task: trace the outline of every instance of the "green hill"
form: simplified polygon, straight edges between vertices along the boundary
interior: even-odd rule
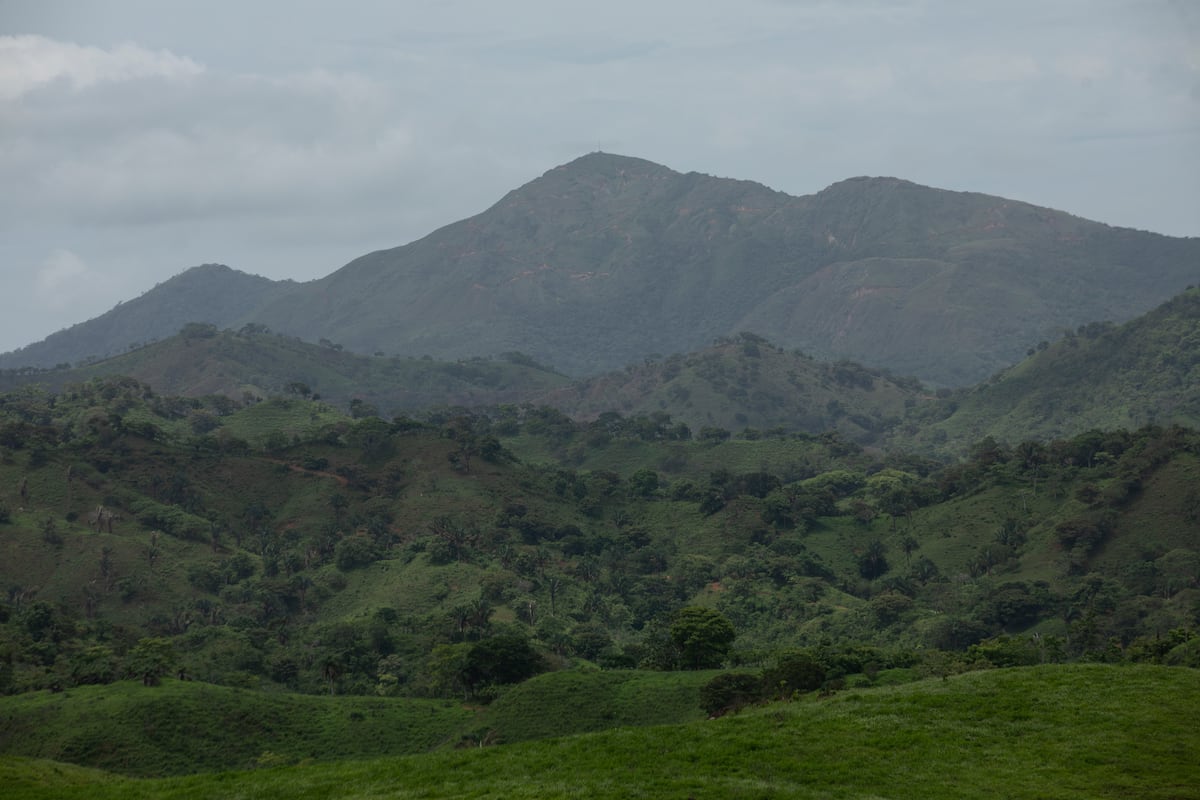
[[[1195,718],[1200,712],[1200,680],[1195,670],[1078,665],[990,671],[896,687],[843,692],[829,698],[774,705],[720,720],[651,728],[628,728],[575,737],[429,755],[155,780],[120,779],[38,761],[3,758],[0,769],[7,796],[18,798],[330,797],[430,798],[443,797],[769,797],[1076,798],[1178,798],[1195,796],[1200,770],[1193,756],[1200,744]]]
[[[472,746],[492,745],[628,726],[673,724],[704,719],[699,698],[699,687],[716,673],[710,672],[665,673],[627,670],[602,672],[594,668],[590,671],[570,670],[541,675],[517,686],[487,707],[451,699],[384,697],[336,697],[257,691],[169,679],[152,688],[128,681],[99,686],[80,686],[58,694],[45,691],[0,698],[0,753],[91,767],[123,775],[150,777],[412,754]]]
[[[754,334],[743,333],[701,351],[632,365],[622,371],[571,384],[543,395],[541,400],[577,418],[590,420],[614,411],[631,417],[666,413],[697,431],[709,426],[738,432],[744,429],[800,431],[815,434],[835,430],[856,441],[871,441],[900,421],[909,408],[930,399],[917,380],[905,380],[850,362],[822,362],[795,352],[786,352]]]
[[[1053,344],[1043,343],[1027,359],[973,388],[961,391],[942,403],[917,409],[907,425],[909,436],[897,436],[896,443],[943,443],[963,447],[989,436],[1013,444],[1026,439],[1046,440],[1074,436],[1090,429],[1136,428],[1147,424],[1200,426],[1200,290],[1191,288],[1146,314],[1124,324],[1098,323],[1082,326]]]
[[[385,698],[341,698],[257,692],[198,683],[169,680],[152,689],[133,682],[81,687],[62,693],[41,692],[0,699],[0,752],[82,765],[127,775],[150,776],[245,769],[306,761],[330,761],[426,752],[456,742],[459,729],[468,728],[475,712],[459,703],[436,700]]]
[[[489,210],[402,247],[370,254],[264,308],[256,319],[284,332],[305,336],[322,335],[358,351],[381,349],[457,358],[516,349],[577,376],[622,367],[652,353],[687,352],[744,329],[824,358],[846,358],[942,384],[969,384],[1016,360],[1029,345],[1057,330],[1101,319],[1124,321],[1183,289],[1200,264],[1200,243],[1111,228],[1055,211],[984,195],[941,191],[890,178],[853,178],[806,197],[792,197],[753,183],[678,172],[638,159],[595,153],[561,166],[507,195]]]

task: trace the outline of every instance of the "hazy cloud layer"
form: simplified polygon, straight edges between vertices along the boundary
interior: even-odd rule
[[[97,314],[194,264],[213,261],[277,278],[318,278],[368,250],[400,244],[485,208],[507,191],[558,164],[597,148],[651,159],[678,169],[756,180],[792,194],[806,194],[853,174],[894,175],[936,186],[1006,195],[1107,222],[1179,235],[1200,235],[1200,17],[1191,3],[1121,2],[755,2],[751,3],[615,2],[599,6],[525,0],[510,2],[199,3],[123,0],[102,4],[0,2],[0,296],[0,350],[10,349]]]

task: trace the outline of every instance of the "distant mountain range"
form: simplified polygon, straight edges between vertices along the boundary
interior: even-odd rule
[[[122,353],[132,345],[169,336],[187,322],[206,322],[223,328],[255,323],[311,341],[324,339],[354,352],[456,359],[518,351],[575,376],[595,375],[655,356],[693,351],[748,330],[779,345],[828,359],[846,358],[941,385],[972,384],[1019,360],[1028,348],[1088,322],[1129,320],[1169,298],[1200,277],[1200,241],[1116,228],[1004,198],[934,189],[891,178],[850,178],[811,196],[793,197],[754,183],[679,172],[639,159],[594,153],[547,172],[476,216],[445,227],[411,244],[362,256],[322,279],[304,283],[274,282],[215,265],[194,268],[99,316],[0,358],[0,367],[49,366]]]
[[[102,376],[127,375],[153,387],[157,393],[195,397],[221,393],[235,399],[293,394],[298,384],[344,410],[359,402],[388,418],[441,407],[483,408],[504,404],[550,405],[577,419],[592,420],[609,411],[629,417],[666,414],[699,434],[706,426],[731,431],[780,429],[814,434],[834,430],[859,443],[954,454],[989,435],[1008,442],[1070,437],[1091,429],[1134,429],[1147,424],[1200,426],[1200,288],[1191,288],[1142,316],[1121,325],[1094,322],[1034,348],[1025,360],[972,387],[934,392],[917,381],[843,360],[825,361],[781,348],[749,332],[723,339],[700,351],[647,360],[618,371],[574,381],[517,353],[458,361],[357,355],[331,344],[313,344],[248,325],[236,332],[192,323],[183,333],[101,362],[74,368],[0,371],[0,392],[35,382],[55,391]]]

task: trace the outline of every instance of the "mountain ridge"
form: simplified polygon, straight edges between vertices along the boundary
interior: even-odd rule
[[[1193,388],[1200,383],[1200,289],[1190,288],[1149,312],[1120,325],[1093,323],[1031,348],[1025,359],[968,388],[933,392],[918,381],[845,360],[827,361],[784,349],[748,331],[688,353],[646,359],[618,371],[573,381],[518,352],[452,362],[355,354],[330,343],[318,346],[249,325],[235,331],[190,323],[180,334],[98,363],[70,369],[0,371],[0,392],[35,383],[55,393],[104,377],[128,376],[153,387],[155,393],[200,398],[219,393],[233,400],[287,395],[300,383],[342,410],[364,404],[388,417],[451,407],[490,409],[509,404],[549,406],[577,420],[592,421],[606,415],[660,419],[665,415],[699,433],[706,428],[750,436],[782,431],[815,434],[833,431],[859,444],[917,450],[945,457],[963,454],[987,436],[1009,445],[1078,435],[1089,429],[1131,429],[1150,424],[1196,426],[1200,421],[1200,400]]]
[[[1018,360],[1029,344],[1084,323],[1129,319],[1182,290],[1200,270],[1200,242],[1111,227],[1050,209],[978,193],[941,190],[892,177],[857,177],[839,181],[812,195],[792,196],[757,183],[676,171],[643,159],[593,152],[549,171],[507,194],[481,214],[449,224],[409,244],[365,254],[322,278],[305,283],[279,282],[241,297],[237,308],[213,309],[198,301],[187,307],[196,320],[176,319],[172,332],[188,320],[231,326],[253,322],[311,341],[323,337],[355,351],[457,359],[519,350],[577,377],[616,369],[655,353],[688,352],[744,330],[828,359],[846,358],[941,385],[969,385]],[[33,346],[0,357],[2,367],[20,366],[42,351]],[[42,357],[35,366],[58,363]]]

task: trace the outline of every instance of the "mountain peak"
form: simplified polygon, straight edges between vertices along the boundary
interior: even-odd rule
[[[877,192],[883,190],[910,189],[926,189],[930,191],[941,191],[904,179],[888,176],[855,176],[835,182],[817,194],[856,192]]]
[[[547,171],[546,176],[560,172],[569,175],[601,175],[607,177],[635,174],[649,174],[672,175],[677,173],[669,168],[651,161],[644,159],[599,151],[594,151]]]

